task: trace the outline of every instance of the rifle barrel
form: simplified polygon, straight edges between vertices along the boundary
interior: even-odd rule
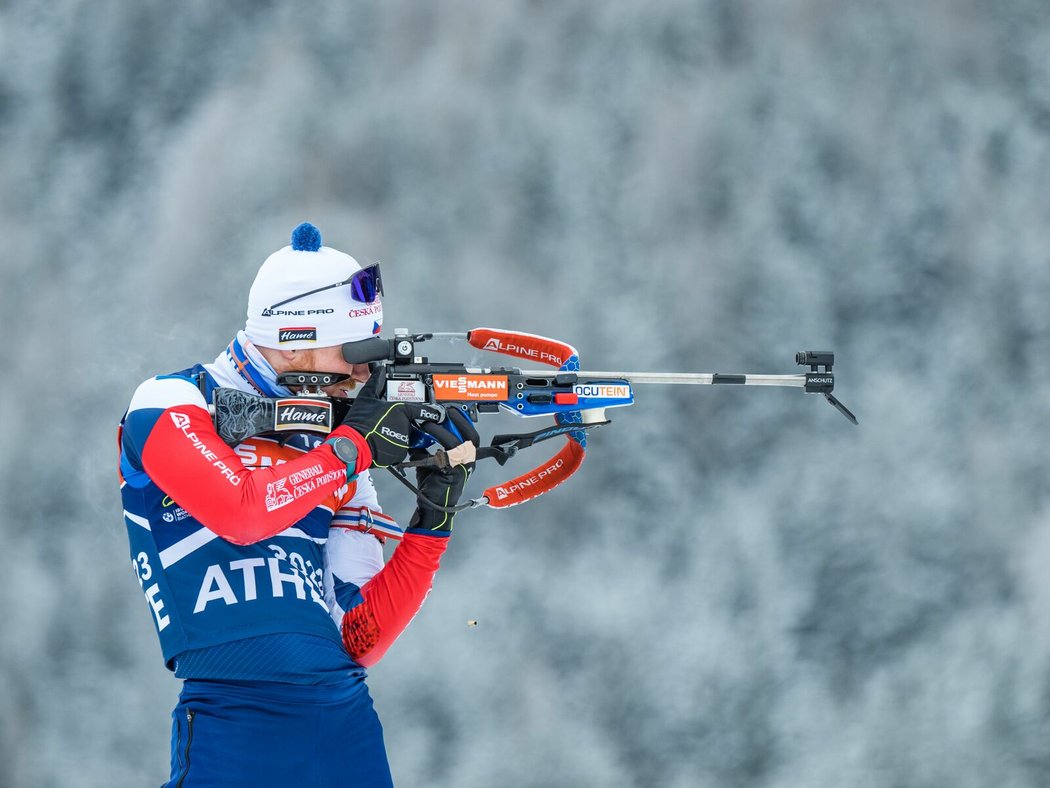
[[[646,384],[685,385],[743,385],[805,388],[806,383],[805,374],[781,375],[753,374],[696,373],[650,372],[582,371],[572,373],[582,380],[599,379],[628,379],[631,383]],[[522,370],[521,374],[528,376],[538,376],[552,374],[549,370]]]

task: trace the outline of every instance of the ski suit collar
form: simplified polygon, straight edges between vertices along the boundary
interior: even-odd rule
[[[242,329],[230,343],[224,352],[219,355],[212,364],[206,366],[218,385],[235,388],[246,391],[256,391],[264,396],[273,397],[291,396],[292,392],[287,388],[277,383],[277,373],[247,337]]]

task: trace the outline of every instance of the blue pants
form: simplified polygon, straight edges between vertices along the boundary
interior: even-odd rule
[[[173,716],[171,779],[163,788],[195,788],[206,786],[300,786],[308,788],[392,786],[381,726],[362,673],[339,685],[300,685],[260,682],[186,680]]]

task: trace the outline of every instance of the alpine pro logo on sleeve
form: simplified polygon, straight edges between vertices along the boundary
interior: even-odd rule
[[[193,444],[194,448],[200,452],[204,459],[209,461],[232,486],[240,486],[241,480],[229,466],[198,437],[196,433],[190,430],[191,419],[188,415],[176,412],[170,412],[171,418],[176,428]]]

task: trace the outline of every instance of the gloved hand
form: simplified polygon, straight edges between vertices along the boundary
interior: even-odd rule
[[[367,442],[372,454],[372,467],[382,468],[402,462],[408,453],[410,437],[415,422],[429,413],[437,416],[432,409],[426,409],[418,403],[388,402],[381,398],[385,393],[386,372],[384,367],[380,367],[369,378],[354,401],[342,423],[358,432]]]
[[[417,486],[424,497],[440,506],[449,507],[456,505],[467,481],[475,466],[474,461],[442,469],[424,466],[416,469]],[[458,407],[447,407],[446,421],[439,424],[428,422],[421,425],[420,429],[434,437],[447,451],[467,442],[473,443],[476,450],[480,442],[479,435],[468,417]],[[455,513],[437,510],[420,501],[408,527],[439,531],[452,531]],[[426,453],[422,450],[414,450],[414,459],[422,458]],[[449,426],[455,429],[457,436]]]

